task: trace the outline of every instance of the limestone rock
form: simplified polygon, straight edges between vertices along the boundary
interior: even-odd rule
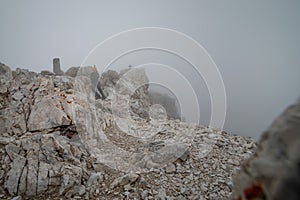
[[[171,163],[167,165],[166,168],[166,172],[168,173],[172,173],[176,171],[176,168],[174,164],[172,163]]]
[[[39,130],[48,129],[60,126],[70,125],[71,124],[71,120],[69,116],[64,112],[64,108],[59,101],[54,100],[56,99],[48,98],[43,98],[38,103],[37,101],[31,109],[31,113],[28,120],[28,128],[30,131],[34,131]],[[47,113],[42,111],[47,110]]]
[[[48,189],[48,185],[49,179],[48,175],[50,167],[51,166],[47,163],[43,162],[39,162],[38,176],[37,189],[37,193],[39,194],[47,190]]]
[[[87,182],[87,186],[89,187],[98,183],[98,182],[102,182],[103,180],[103,175],[100,173],[92,173],[89,178]]]
[[[113,70],[109,70],[101,75],[98,87],[102,89],[105,96],[110,99],[114,97],[114,95],[118,96],[123,96],[128,97],[125,99],[130,101],[130,107],[127,109],[131,109],[132,112],[143,118],[148,118],[149,116],[150,98],[148,92],[148,83],[149,81],[145,71],[145,69],[139,68],[132,68],[123,70],[119,73]],[[116,103],[119,104],[119,102]]]
[[[66,191],[66,190],[70,189],[75,186],[77,185],[81,185],[82,168],[72,165],[66,165],[62,167],[61,172],[62,176],[61,181],[61,185],[59,190],[60,194],[64,194]]]
[[[146,190],[144,190],[141,194],[141,198],[144,199],[146,199],[148,195],[148,191]]]
[[[10,143],[14,141],[15,139],[16,138],[8,137],[0,137],[0,144],[5,145]]]
[[[21,194],[25,194],[27,189],[27,182],[28,168],[29,167],[25,166],[24,167],[22,174],[20,178],[19,190],[18,193]]]
[[[190,153],[188,149],[186,149],[179,158],[180,160],[184,162],[185,161],[186,161]]]
[[[21,177],[25,164],[26,160],[24,157],[18,156],[13,162],[10,170],[7,175],[6,188],[7,188],[10,195],[16,195],[18,192],[18,182],[15,180],[19,180],[20,176]]]
[[[7,199],[19,195],[27,199],[96,199],[100,196],[109,199],[117,198],[122,199],[202,199],[228,199],[232,188],[232,175],[236,172],[243,160],[251,155],[255,150],[255,143],[252,139],[239,136],[234,136],[216,129],[190,124],[167,118],[154,120],[148,117],[148,111],[151,104],[148,91],[148,79],[144,70],[131,68],[120,72],[110,71],[103,75],[104,79],[100,83],[102,89],[108,96],[104,99],[96,97],[99,75],[95,67],[80,67],[74,77],[76,69],[65,76],[31,72],[23,69],[17,69],[13,71],[6,67],[2,67],[8,76],[0,76],[4,93],[0,93],[0,198]],[[119,89],[117,97],[128,102],[123,101],[114,107],[112,89]],[[117,108],[128,108],[124,116],[123,110],[117,110]],[[128,131],[123,130],[121,125],[126,125]]]
[[[17,197],[14,197],[10,200],[22,200],[22,197],[20,196],[15,196]]]
[[[275,120],[271,126],[263,135],[255,155],[244,163],[242,169],[235,178],[235,190],[233,196],[234,199],[250,199],[254,198],[269,199],[298,199],[300,195],[300,181],[299,167],[300,157],[299,153],[300,149],[300,137],[299,133],[300,127],[300,100],[297,103],[291,106],[280,116]]]
[[[27,158],[27,163],[28,161],[27,167],[28,167],[26,184],[27,186],[26,194],[29,196],[33,196],[37,195],[37,189],[38,183],[37,176],[38,178],[39,167],[38,156],[36,152],[31,151],[28,155]]]
[[[158,191],[157,199],[158,198],[160,200],[165,200],[166,198],[166,192],[164,188],[160,188]]]
[[[112,189],[118,186],[122,186],[133,183],[134,182],[139,178],[139,175],[134,173],[129,173],[121,177],[116,178],[111,184],[110,187]]]
[[[79,67],[72,67],[68,69],[65,73],[65,75],[73,77],[76,77],[77,73],[79,69]]]
[[[19,147],[13,144],[9,144],[5,146],[5,149],[7,153],[11,160],[14,160],[16,154],[17,155],[19,153],[20,149]]]

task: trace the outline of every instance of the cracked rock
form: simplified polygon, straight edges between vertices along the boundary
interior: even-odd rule
[[[25,166],[26,160],[26,158],[19,156],[17,156],[14,160],[11,165],[11,168],[7,175],[6,188],[7,188],[10,195],[16,195],[18,192],[18,181],[20,178],[22,174],[23,170]]]

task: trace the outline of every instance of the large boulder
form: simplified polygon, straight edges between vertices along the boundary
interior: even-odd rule
[[[300,145],[300,101],[299,101],[287,109],[276,119],[268,130],[263,134],[259,145],[255,155],[243,164],[242,169],[235,178],[235,190],[233,194],[233,199],[273,199],[277,200],[284,199],[294,200],[299,199],[300,195]]]

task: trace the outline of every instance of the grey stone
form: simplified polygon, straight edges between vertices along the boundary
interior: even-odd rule
[[[53,73],[55,73],[57,75],[62,75],[65,73],[61,70],[60,65],[60,59],[58,58],[54,58],[53,61]]]
[[[235,176],[233,198],[239,198],[248,195],[243,192],[246,190],[256,190],[256,198],[277,199],[298,199],[300,195],[300,180],[299,167],[300,157],[299,153],[300,149],[300,137],[299,133],[300,127],[300,100],[297,103],[291,106],[274,121],[269,129],[264,132],[258,146],[258,149],[255,155],[244,163],[241,171]]]
[[[37,181],[38,173],[38,164],[39,166],[38,159],[38,155],[36,152],[30,151],[27,155],[27,160],[28,164],[27,165],[28,169],[27,174],[27,184],[26,195],[30,196],[34,196],[37,195],[37,189],[38,179]]]
[[[11,160],[15,160],[14,159],[15,154],[18,154],[20,152],[20,148],[17,146],[13,144],[9,144],[5,146],[5,149],[7,153]]]
[[[86,193],[86,189],[84,185],[79,185],[81,186],[75,186],[74,189],[73,188],[71,193],[74,194],[78,194],[80,196],[84,195]]]
[[[34,158],[37,159],[37,154],[36,152],[40,149],[40,145],[38,144],[36,140],[38,140],[38,136],[33,136],[32,138],[28,138],[24,139],[21,140],[21,145],[23,149],[29,152],[28,156],[32,156],[33,152],[35,152],[34,155],[35,155]]]
[[[182,195],[187,195],[188,193],[188,189],[184,187],[181,187],[180,192]]]
[[[24,94],[20,91],[15,92],[12,96],[13,100],[18,101],[20,101],[23,97],[24,99]]]
[[[72,77],[76,77],[77,75],[77,73],[79,69],[79,67],[72,67],[68,69],[65,73],[65,75]]]
[[[158,191],[157,198],[160,200],[166,200],[167,196],[166,197],[166,192],[164,188],[160,188]]]
[[[53,167],[49,170],[49,187],[53,187],[60,186],[61,182],[61,175],[60,170],[62,166],[62,163],[57,163],[51,166]]]
[[[6,145],[14,141],[16,139],[12,137],[0,137],[0,144],[5,145]]]
[[[63,165],[60,173],[62,174],[61,180],[61,184],[59,189],[59,193],[62,194],[64,194],[66,191],[74,186],[79,185],[81,184],[82,170],[81,168],[73,165]]]
[[[0,114],[0,132],[3,133],[7,133],[9,129],[8,122],[7,124],[8,118],[8,116],[1,116]],[[4,140],[10,140],[13,138],[6,138],[0,137],[0,144],[6,144],[8,143]],[[0,105],[0,110],[2,106],[1,107],[1,102]]]
[[[87,186],[89,187],[103,181],[103,175],[100,173],[92,173],[89,178],[87,182]]]
[[[38,177],[37,189],[37,193],[40,194],[42,192],[46,191],[48,188],[49,179],[48,177],[48,173],[50,166],[50,165],[44,162],[39,162]]]
[[[49,98],[42,98],[40,101],[35,104],[34,105],[31,109],[31,113],[28,120],[28,127],[30,131],[34,131],[38,130],[49,129],[55,127],[66,125],[70,125],[71,124],[71,120],[65,112],[66,108],[62,107],[60,102],[55,99]],[[47,110],[47,112],[43,111]]]
[[[176,170],[176,168],[174,164],[173,163],[169,163],[166,167],[166,172],[169,173],[174,173]]]
[[[132,188],[133,187],[129,184],[127,184],[123,186],[124,190],[127,191],[131,190]]]
[[[186,149],[179,158],[180,160],[184,162],[185,161],[186,161],[190,153],[188,149]]]
[[[6,187],[10,195],[16,195],[18,191],[17,192],[18,186],[18,182],[15,180],[19,180],[19,179],[22,174],[23,170],[25,166],[26,158],[19,156],[17,156],[12,163],[11,168],[7,175]]]
[[[111,182],[110,188],[113,189],[118,186],[122,186],[133,183],[134,182],[139,178],[139,175],[135,173],[129,173],[121,177],[116,178],[112,183]]]
[[[147,190],[144,190],[141,194],[141,198],[144,199],[146,199],[149,193]]]
[[[14,197],[10,200],[22,200],[22,197],[20,196],[15,196],[17,197]]]
[[[20,136],[24,134],[27,130],[26,126],[26,122],[24,118],[24,116],[20,115],[16,115],[13,120],[11,125],[11,129],[14,134],[18,136]]]
[[[179,105],[175,96],[170,96],[170,94],[163,93],[155,91],[150,90],[149,93],[150,100],[152,105],[157,104],[164,106],[162,107],[166,110],[168,118],[179,119],[181,115],[180,113],[180,109],[178,109],[176,105]]]
[[[25,194],[27,189],[26,187],[27,183],[27,179],[26,181],[27,178],[28,168],[26,165],[23,170],[22,174],[20,178],[19,190],[18,193],[21,194]]]

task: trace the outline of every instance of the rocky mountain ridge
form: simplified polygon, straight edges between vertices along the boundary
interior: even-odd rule
[[[255,152],[256,144],[253,139],[240,136],[231,135],[221,130],[169,119],[159,107],[151,107],[147,91],[147,78],[143,70],[126,70],[122,75],[112,72],[108,73],[100,83],[106,99],[96,98],[95,93],[97,84],[93,83],[91,75],[94,71],[92,67],[76,69],[76,76],[66,75],[55,75],[51,73],[36,73],[21,69],[12,70],[1,63],[0,70],[0,157],[1,162],[0,177],[0,198],[5,199],[68,199],[229,199],[233,189],[233,175],[241,168],[241,164]],[[235,197],[244,192],[242,188],[235,193]],[[116,88],[117,92],[111,89],[112,85]],[[116,80],[109,77],[114,76]]]
[[[61,198],[84,199],[168,199],[177,198],[185,199],[214,198],[218,197],[227,198],[232,190],[232,175],[239,167],[242,161],[253,153],[256,145],[252,139],[239,136],[233,136],[221,131],[206,127],[188,124],[159,117],[159,111],[150,118],[157,123],[149,125],[149,119],[139,115],[130,110],[130,118],[122,112],[113,111],[112,104],[113,99],[95,99],[90,77],[85,75],[76,77],[38,74],[23,69],[10,70],[6,65],[1,65],[0,110],[1,134],[0,138],[1,152],[1,177],[0,190],[1,198],[20,196],[24,198],[49,199]],[[117,116],[127,123],[131,123],[131,129],[125,135],[121,125],[117,125]],[[130,91],[128,83],[125,88],[120,86],[121,93],[125,95]],[[144,96],[145,87],[138,96]],[[146,136],[150,131],[151,137]]]

